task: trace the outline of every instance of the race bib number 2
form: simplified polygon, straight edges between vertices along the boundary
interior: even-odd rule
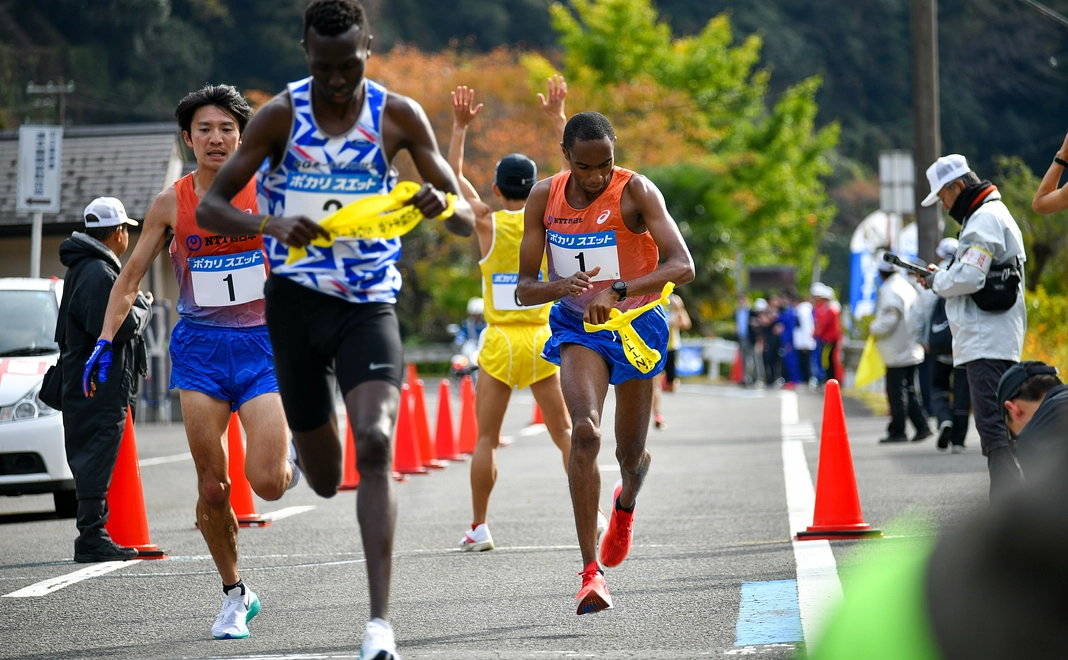
[[[370,195],[381,193],[381,179],[367,172],[321,174],[294,172],[288,173],[285,196],[285,215],[303,215],[318,222],[349,204],[360,200]]]
[[[553,261],[554,270],[559,278],[566,278],[578,271],[589,271],[599,266],[600,270],[596,276],[592,276],[591,281],[612,281],[620,279],[620,272],[615,232],[610,231],[587,234],[561,234],[547,230],[547,238]]]
[[[201,307],[222,307],[249,303],[263,298],[266,272],[262,250],[253,250],[247,252],[225,255],[197,257],[190,257],[188,261],[193,286],[194,302]]]

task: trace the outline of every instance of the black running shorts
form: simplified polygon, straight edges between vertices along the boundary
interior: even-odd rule
[[[272,346],[279,389],[289,426],[295,431],[311,431],[324,425],[334,413],[334,390],[331,376],[335,376],[343,395],[362,383],[375,380],[387,381],[399,389],[402,381],[403,358],[399,327],[394,305],[387,303],[353,303],[310,289],[281,276],[271,275],[265,285],[266,318]]]

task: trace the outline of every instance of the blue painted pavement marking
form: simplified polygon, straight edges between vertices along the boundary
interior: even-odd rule
[[[736,646],[758,645],[802,641],[803,637],[796,580],[782,580],[780,581],[756,582],[744,583],[741,588],[741,600],[736,627]]]

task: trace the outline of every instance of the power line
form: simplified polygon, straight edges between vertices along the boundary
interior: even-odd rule
[[[1034,0],[1020,0],[1029,5],[1041,13],[1055,20],[1068,28],[1068,18],[1048,7]]]

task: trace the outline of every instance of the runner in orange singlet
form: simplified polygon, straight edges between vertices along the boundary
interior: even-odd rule
[[[560,364],[563,394],[573,422],[572,443],[568,472],[583,566],[578,615],[607,609],[613,605],[598,564],[596,523],[601,482],[596,459],[600,448],[603,404],[610,384],[616,386],[615,454],[623,476],[613,491],[613,508],[609,526],[601,542],[600,561],[606,567],[619,566],[630,550],[635,500],[652,459],[645,449],[655,377],[663,370],[664,360],[643,371],[629,362],[619,333],[603,330],[586,333],[583,321],[596,325],[608,321],[613,307],[625,311],[656,300],[667,282],[683,285],[694,278],[693,261],[659,190],[647,178],[614,165],[615,132],[606,117],[593,111],[575,114],[566,124],[561,149],[571,168],[535,185],[527,201],[517,297],[523,306],[558,300],[549,316],[552,335],[542,354],[548,361]],[[631,325],[647,345],[665,355],[669,330],[663,308],[658,305],[634,319]],[[548,257],[549,281],[537,280],[543,255]]]

